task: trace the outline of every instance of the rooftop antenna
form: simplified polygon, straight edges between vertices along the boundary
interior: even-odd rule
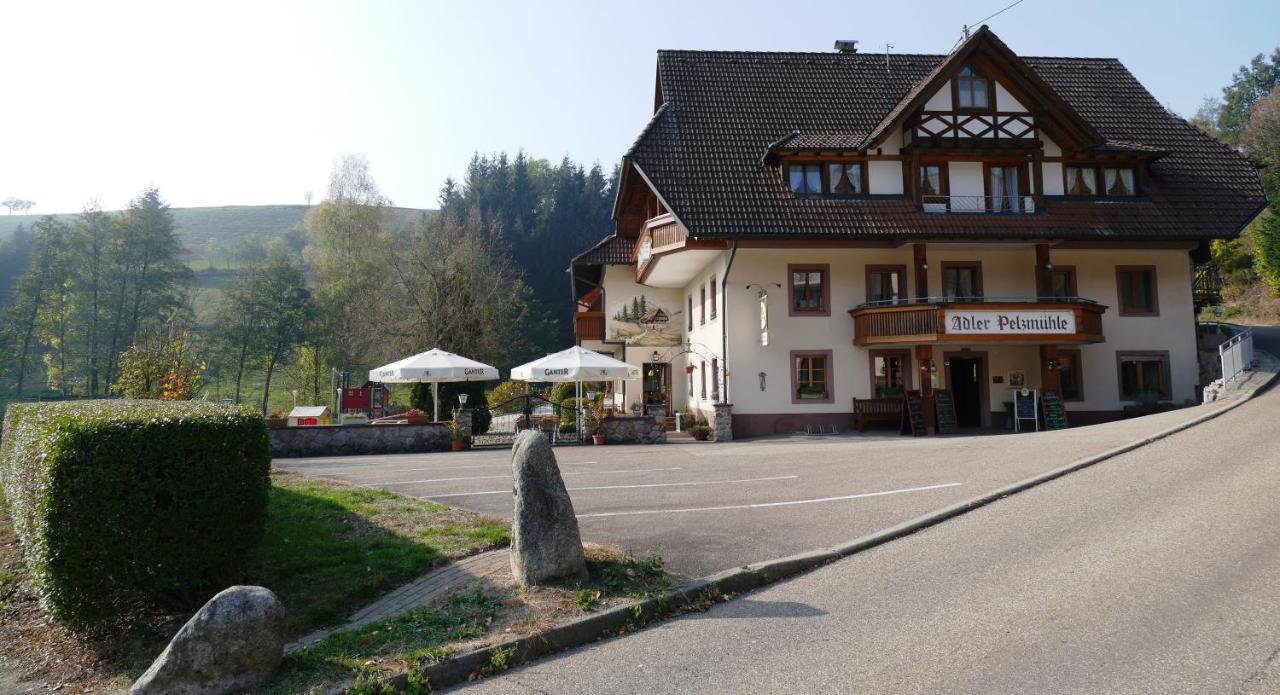
[[[966,23],[963,27],[963,36],[966,41],[970,36],[970,27]]]
[[[890,43],[884,44],[885,52],[885,63],[886,73],[890,72],[890,64],[889,59],[890,51],[894,48],[894,44]]]

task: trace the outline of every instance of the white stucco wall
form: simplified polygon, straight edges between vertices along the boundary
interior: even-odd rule
[[[868,185],[870,194],[879,195],[899,195],[904,192],[903,183],[903,167],[908,165],[893,161],[870,161],[868,171]]]
[[[723,350],[722,329],[724,318],[724,269],[727,258],[727,252],[718,255],[683,288],[682,296],[693,298],[693,329],[688,331],[686,322],[685,339],[698,354],[687,354],[673,360],[673,391],[680,393],[682,405],[687,402],[691,407],[702,412],[709,418],[713,410],[712,392],[718,382],[712,378],[713,359],[722,360]],[[710,302],[710,282],[715,276],[717,309],[716,316],[712,318]],[[702,322],[702,314],[699,308],[702,287],[706,289],[706,322]],[[683,369],[688,365],[694,365],[692,395],[688,392],[688,376]],[[705,361],[706,397],[702,397],[701,384],[704,377],[703,366]],[[730,286],[729,292],[736,291]]]

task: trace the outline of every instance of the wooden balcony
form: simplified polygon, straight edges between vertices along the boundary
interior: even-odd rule
[[[939,343],[968,343],[1059,344],[1104,342],[1101,317],[1107,307],[1085,299],[990,298],[983,299],[926,298],[907,302],[866,304],[849,311],[854,321],[854,344],[861,346],[884,345],[913,345]]]
[[[574,326],[575,336],[578,341],[591,340],[603,340],[605,336],[605,319],[604,312],[592,311],[585,311],[574,314]]]

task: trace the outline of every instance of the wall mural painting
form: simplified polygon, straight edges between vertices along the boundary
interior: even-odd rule
[[[668,347],[680,344],[682,339],[679,317],[683,312],[662,307],[651,301],[644,294],[630,298],[630,302],[623,302],[612,315],[610,323],[610,340],[631,346],[654,347]]]

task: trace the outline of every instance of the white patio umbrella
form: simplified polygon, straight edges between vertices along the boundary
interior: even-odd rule
[[[511,379],[529,382],[576,382],[577,403],[581,403],[582,382],[640,378],[640,368],[630,364],[593,351],[575,346],[516,367],[511,370]],[[581,406],[577,413],[578,432],[581,433]]]
[[[483,381],[494,380],[500,377],[497,368],[436,348],[369,371],[369,381],[384,383],[432,383],[433,411],[436,421],[441,421],[438,399],[438,384],[444,382]]]

